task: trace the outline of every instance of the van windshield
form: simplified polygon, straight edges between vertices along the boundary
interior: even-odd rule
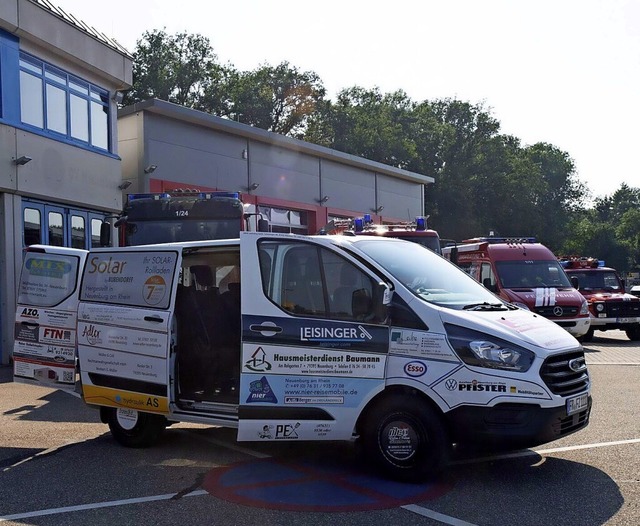
[[[572,288],[570,281],[559,262],[554,260],[521,260],[519,261],[499,261],[495,262],[497,273],[503,288],[515,289],[520,288],[553,287],[568,288]]]
[[[494,310],[506,309],[505,303],[456,266],[423,246],[410,242],[396,242],[390,243],[359,240],[355,243],[358,249],[381,265],[384,269],[413,293],[421,299],[439,306],[456,309]]]

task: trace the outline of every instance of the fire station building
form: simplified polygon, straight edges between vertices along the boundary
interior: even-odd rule
[[[0,301],[0,366],[10,363],[13,343],[16,289],[24,246],[39,243],[88,249],[98,244],[101,221],[120,212],[127,193],[160,192],[181,189],[237,191],[268,220],[274,232],[314,233],[332,219],[371,214],[379,222],[409,221],[424,213],[424,190],[433,178],[311,144],[156,99],[117,110],[121,94],[132,86],[132,55],[116,42],[54,6],[55,0],[3,0],[0,4],[0,166]]]

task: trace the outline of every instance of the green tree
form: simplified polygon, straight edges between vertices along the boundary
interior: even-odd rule
[[[130,104],[151,98],[157,98],[189,107],[200,107],[204,86],[212,82],[207,76],[222,69],[217,64],[217,57],[213,51],[208,38],[195,34],[179,33],[175,35],[169,35],[163,29],[143,33],[143,38],[137,41],[133,64],[133,88],[126,95],[124,103]]]
[[[227,85],[229,101],[228,117],[234,120],[285,135],[302,137],[308,120],[325,96],[325,90],[321,81],[316,73],[309,71],[304,72],[285,61],[275,67],[265,64],[253,71],[239,73],[230,76]]]

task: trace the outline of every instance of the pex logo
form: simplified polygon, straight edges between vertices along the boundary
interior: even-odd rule
[[[420,377],[424,375],[427,371],[427,367],[424,363],[417,361],[413,361],[405,364],[404,369],[405,374],[411,377]]]

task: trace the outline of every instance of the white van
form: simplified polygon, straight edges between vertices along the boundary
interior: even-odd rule
[[[287,234],[242,233],[240,239],[92,250],[87,256],[79,291],[77,327],[79,369],[84,402],[100,407],[102,418],[118,441],[133,448],[151,445],[169,423],[179,421],[206,423],[236,428],[238,441],[360,440],[366,452],[390,477],[415,481],[432,475],[445,465],[452,443],[487,443],[508,448],[537,446],[586,427],[591,407],[590,384],[582,347],[572,336],[552,322],[502,301],[458,268],[420,245],[395,239],[360,236],[299,236]]]

